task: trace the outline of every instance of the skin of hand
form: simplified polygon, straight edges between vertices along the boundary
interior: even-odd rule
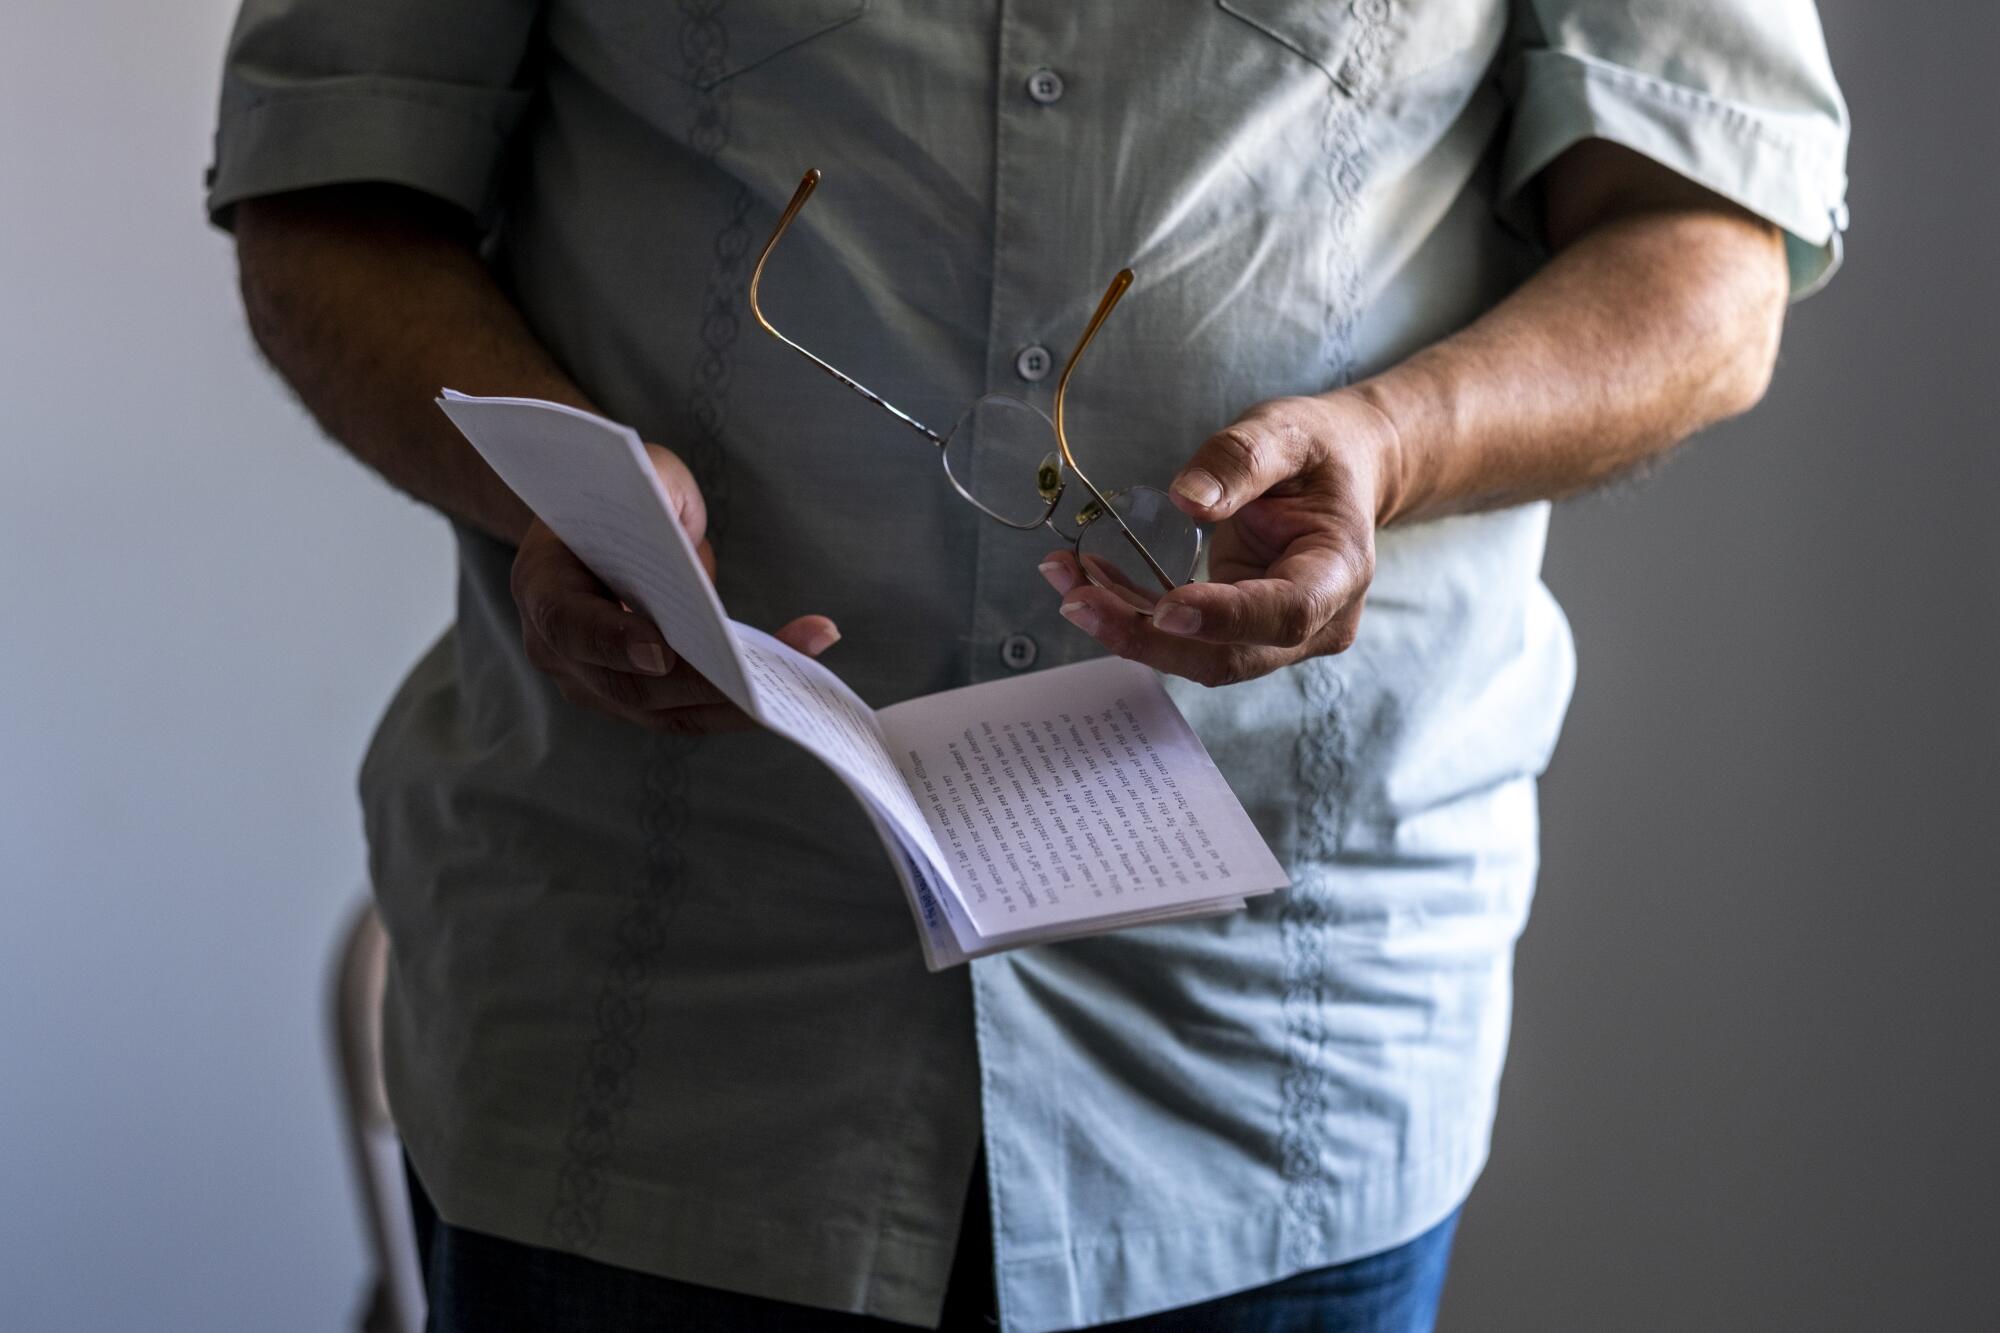
[[[1178,506],[1211,526],[1208,581],[1188,585],[1162,601],[1152,617],[1136,612],[1125,599],[1090,584],[1071,550],[1052,552],[1039,568],[1063,599],[1062,615],[1115,653],[1213,687],[1250,679],[1308,656],[1345,651],[1354,641],[1374,566],[1374,542],[1394,428],[1381,411],[1361,395],[1335,393],[1322,397],[1281,398],[1257,405],[1201,446],[1171,492]]]
[[[1341,653],[1355,643],[1374,570],[1377,530],[1394,522],[1500,507],[1577,493],[1639,466],[1708,424],[1750,408],[1761,398],[1774,366],[1789,286],[1782,242],[1776,228],[1635,153],[1599,140],[1570,149],[1543,173],[1546,231],[1556,258],[1473,324],[1371,379],[1325,393],[1264,401],[1203,443],[1170,487],[1176,506],[1211,528],[1209,579],[1167,593],[1149,615],[1087,581],[1072,551],[1046,555],[1040,572],[1062,597],[1061,614],[1111,652],[1212,687],[1241,682],[1313,656]]]
[[[363,184],[325,187],[245,200],[234,211],[240,284],[251,331],[263,353],[331,437],[410,496],[519,548],[511,576],[527,655],[572,702],[659,732],[685,735],[747,727],[748,719],[687,665],[677,662],[654,625],[625,607],[507,488],[432,402],[441,384],[472,393],[536,396],[591,410],[595,408],[544,348],[477,253],[477,232],[464,212],[418,192],[394,186]],[[648,446],[657,470],[712,579],[715,565],[705,535],[706,510],[693,476],[670,450]],[[814,657],[838,640],[838,630],[825,616],[805,616],[777,630],[777,638]]]
[[[523,536],[511,573],[511,589],[519,611],[525,652],[532,664],[551,677],[568,702],[663,734],[689,736],[749,728],[753,720],[674,653],[653,623],[618,600],[545,524],[536,518]],[[706,508],[694,478],[682,460],[664,447],[648,444],[647,451],[707,574],[714,579],[715,559],[705,533]],[[773,636],[808,656],[817,657],[841,638],[832,619],[810,614],[790,621]]]

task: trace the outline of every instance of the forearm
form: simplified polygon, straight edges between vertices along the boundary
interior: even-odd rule
[[[464,216],[406,190],[361,185],[248,200],[237,209],[236,228],[242,295],[255,341],[327,433],[409,495],[510,542],[519,542],[532,516],[433,404],[440,386],[476,393],[531,395],[588,407],[586,399],[540,344],[477,255]]]
[[[1556,257],[1520,289],[1466,329],[1354,388],[1393,424],[1394,449],[1385,474],[1377,520],[1383,524],[1573,494],[1643,464],[1699,429],[1754,405],[1770,381],[1788,292],[1781,238],[1773,227],[1712,199],[1680,193],[1621,211],[1615,198],[1557,201],[1570,234]]]
[[[1088,573],[1068,551],[1051,554],[1041,570],[1064,599],[1060,612],[1114,653],[1208,685],[1234,684],[1315,656],[1341,653],[1355,642],[1375,568],[1377,531],[1383,524],[1568,495],[1643,462],[1710,422],[1745,409],[1763,393],[1773,366],[1789,283],[1779,231],[1629,150],[1594,139],[1571,148],[1543,173],[1548,237],[1558,256],[1517,292],[1463,330],[1375,377],[1328,393],[1260,402],[1202,444],[1171,484],[1175,504],[1210,529],[1207,579],[1172,588],[1145,616],[1117,589],[1092,586]]]

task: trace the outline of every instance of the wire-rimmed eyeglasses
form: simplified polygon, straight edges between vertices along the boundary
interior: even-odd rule
[[[766,332],[936,446],[948,480],[967,501],[998,522],[1023,532],[1043,526],[1074,549],[1091,582],[1148,611],[1161,595],[1193,578],[1205,538],[1201,528],[1176,508],[1165,493],[1148,485],[1102,492],[1078,466],[1063,428],[1066,392],[1079,359],[1134,280],[1131,269],[1121,270],[1110,284],[1063,367],[1054,395],[1053,419],[1019,397],[995,393],[978,400],[942,435],[779,331],[762,312],[759,290],[766,262],[820,182],[820,170],[807,171],[757,259],[748,288],[751,314]],[[1065,525],[1055,519],[1071,473],[1091,496]]]

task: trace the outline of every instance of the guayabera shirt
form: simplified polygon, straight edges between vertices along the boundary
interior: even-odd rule
[[[388,1086],[410,1157],[449,1222],[684,1280],[921,1324],[935,1321],[975,1151],[984,1140],[1004,1326],[1035,1333],[1182,1305],[1400,1244],[1461,1202],[1483,1163],[1508,1026],[1511,959],[1536,874],[1535,780],[1551,752],[1573,676],[1567,627],[1538,575],[1548,510],[1531,505],[1387,531],[1357,645],[1245,685],[1175,695],[1295,880],[1245,913],[1023,951],[936,976],[923,971],[902,897],[862,814],[819,766],[766,734],[662,740],[576,710],[523,659],[503,544],[459,531],[459,616],[391,704],[361,773],[375,889],[394,944],[385,1033]],[[826,660],[875,705],[1090,654],[1034,568],[1049,544],[987,521],[950,490],[931,448],[758,332],[744,304],[749,263],[806,168],[826,179],[766,279],[779,326],[926,421],[946,424],[987,391],[1040,401],[1111,274],[1129,264],[1139,279],[1094,348],[1071,394],[1072,442],[1096,479],[1164,485],[1200,441],[1262,398],[1323,390],[1387,364],[1476,317],[1534,268],[1536,173],[1584,137],[1622,142],[1783,227],[1799,292],[1836,259],[1847,121],[1809,0],[246,0],[229,52],[208,206],[333,182],[397,182],[464,207],[486,224],[491,265],[555,356],[602,408],[685,457],[707,493],[723,603],[753,625],[824,611],[846,634]]]

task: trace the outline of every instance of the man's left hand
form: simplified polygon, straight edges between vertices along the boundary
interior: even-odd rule
[[[1209,581],[1190,583],[1162,597],[1150,616],[1087,581],[1072,551],[1053,552],[1039,568],[1062,596],[1062,615],[1116,654],[1210,686],[1246,681],[1310,657],[1341,652],[1353,644],[1374,570],[1375,534],[1397,452],[1397,428],[1366,394],[1347,388],[1323,396],[1283,398],[1261,403],[1205,442],[1171,486],[1175,503],[1194,519],[1210,526]]]

